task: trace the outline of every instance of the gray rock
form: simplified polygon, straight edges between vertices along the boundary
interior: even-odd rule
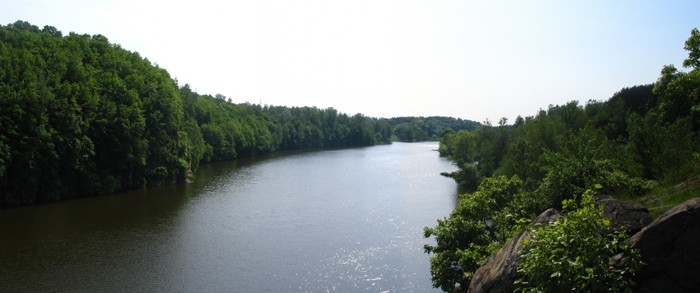
[[[683,203],[666,212],[651,224],[632,236],[629,240],[632,247],[639,249],[645,265],[635,278],[637,285],[634,291],[641,292],[698,292],[700,288],[700,198],[694,198]]]
[[[624,229],[630,235],[639,231],[652,222],[652,219],[647,208],[637,203],[630,201],[622,202],[610,196],[603,196],[596,201],[598,204],[603,206],[603,217],[610,220],[612,224],[612,228],[616,231],[620,231]]]
[[[517,232],[514,237],[507,241],[502,248],[481,267],[475,273],[469,286],[468,292],[512,292],[515,288],[513,284],[518,277],[517,268],[520,262],[520,257],[517,255],[523,250],[523,241],[531,238],[530,231],[531,226],[537,224],[542,225],[552,223],[562,215],[555,209],[548,209],[540,215],[527,227]]]

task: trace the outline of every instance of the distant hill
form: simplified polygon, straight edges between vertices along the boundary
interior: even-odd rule
[[[392,140],[406,142],[439,140],[442,135],[447,132],[455,132],[461,130],[473,131],[482,126],[481,123],[469,120],[463,120],[458,118],[438,116],[432,116],[428,117],[397,117],[388,119],[389,124],[392,126],[393,132]]]

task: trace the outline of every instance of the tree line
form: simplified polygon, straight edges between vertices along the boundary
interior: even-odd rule
[[[405,142],[426,141],[437,141],[446,134],[462,130],[473,131],[482,126],[481,123],[469,120],[464,120],[459,118],[436,116],[428,117],[401,117],[389,118],[388,121],[393,129],[393,136],[392,140]]]
[[[245,103],[236,105],[222,95],[211,96],[198,94],[187,85],[180,86],[166,71],[138,54],[124,49],[101,35],[63,34],[54,27],[46,26],[41,29],[27,22],[19,21],[0,28],[0,206],[40,203],[70,198],[104,194],[134,188],[180,182],[191,179],[199,164],[264,154],[276,151],[331,147],[363,146],[390,142],[392,127],[386,119],[374,119],[360,114],[349,116],[331,108],[265,106]]]
[[[473,131],[460,131],[444,135],[441,139],[440,153],[453,159],[459,170],[450,175],[469,192],[460,196],[460,203],[448,218],[438,220],[437,226],[424,228],[426,237],[435,236],[436,245],[426,245],[426,252],[431,254],[431,269],[434,285],[446,291],[453,291],[457,282],[463,290],[468,289],[472,274],[512,236],[523,223],[528,223],[537,215],[549,207],[561,208],[563,202],[582,198],[583,194],[592,193],[631,197],[643,195],[659,185],[668,186],[696,177],[700,169],[700,142],[698,134],[700,127],[700,32],[694,28],[684,47],[690,54],[683,64],[690,72],[680,71],[672,65],[664,66],[656,83],[624,88],[605,101],[589,101],[583,105],[575,101],[560,105],[552,105],[529,117],[518,117],[511,126],[505,118],[496,125],[486,125]],[[584,290],[592,289],[584,284]]]

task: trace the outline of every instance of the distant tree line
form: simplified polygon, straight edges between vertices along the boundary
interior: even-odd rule
[[[392,140],[404,142],[429,141],[438,141],[444,134],[462,130],[473,131],[482,126],[481,123],[469,120],[463,120],[458,118],[435,116],[428,117],[399,117],[387,119],[393,130],[393,136]]]
[[[455,283],[461,283],[461,290],[466,292],[473,273],[508,240],[523,223],[528,223],[538,214],[550,207],[561,208],[563,203],[576,206],[572,199],[580,200],[591,193],[633,197],[647,193],[658,185],[670,186],[698,176],[700,167],[700,32],[694,28],[685,45],[689,55],[683,64],[690,72],[679,71],[672,65],[665,66],[655,84],[624,88],[605,101],[589,101],[584,106],[574,101],[540,110],[536,115],[524,118],[518,117],[511,126],[504,118],[496,125],[488,124],[473,131],[459,131],[442,136],[439,150],[442,155],[450,156],[459,169],[451,176],[470,192],[461,195],[459,204],[449,217],[438,221],[436,227],[425,227],[425,237],[435,236],[436,245],[426,245],[426,252],[431,253],[431,269],[434,285],[446,291],[455,291]],[[573,255],[572,259],[557,259],[561,265],[546,264],[547,259],[529,259],[523,273],[529,268],[553,267],[557,271],[535,272],[563,285],[570,285],[575,280],[589,280],[575,285],[583,291],[592,291],[594,282],[628,284],[630,275],[618,275],[612,280],[593,274],[593,267],[584,275],[571,271],[569,265],[586,268],[585,257],[599,257],[599,253]],[[616,239],[598,239],[613,254],[618,253]],[[571,231],[583,231],[591,221],[572,221]],[[581,205],[584,209],[571,214],[591,216],[590,202]],[[561,239],[542,239],[552,243],[571,236],[550,232]],[[544,245],[540,251],[562,249]],[[577,243],[563,243],[572,250]],[[568,274],[569,279],[553,279]],[[530,282],[527,286],[543,285]],[[528,256],[538,256],[532,252]]]
[[[96,195],[145,186],[181,182],[189,178],[201,163],[258,155],[283,150],[331,147],[363,146],[390,142],[392,128],[387,120],[369,118],[360,114],[349,116],[332,109],[263,106],[251,104],[234,104],[222,95],[213,96],[197,94],[187,85],[179,86],[166,71],[134,52],[127,51],[101,35],[64,34],[49,25],[42,29],[23,21],[0,27],[0,206],[49,202],[69,198]]]

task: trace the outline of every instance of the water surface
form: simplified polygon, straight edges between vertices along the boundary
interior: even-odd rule
[[[104,291],[253,292],[420,292],[433,291],[430,280],[428,256],[423,253],[423,245],[432,241],[422,237],[422,226],[436,225],[436,219],[446,217],[455,206],[457,187],[452,180],[438,174],[455,169],[450,162],[438,156],[436,143],[395,143],[373,147],[287,154],[261,159],[202,165],[195,183],[134,191],[115,195],[77,200],[41,206],[0,210],[0,290],[5,291]]]

